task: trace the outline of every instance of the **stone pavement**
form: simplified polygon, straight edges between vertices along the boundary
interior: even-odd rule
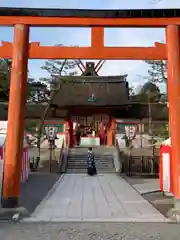
[[[51,191],[51,192],[40,204],[30,218],[23,220],[26,221],[33,221],[76,222],[108,222],[165,222],[166,220],[164,216],[160,213],[121,177],[114,174],[110,174],[98,175],[94,177],[90,177],[85,174],[66,174],[57,183]]]
[[[141,194],[145,194],[149,193],[156,192],[160,191],[159,180],[158,178],[151,178],[135,177],[130,177],[124,176],[124,179],[131,185]]]
[[[134,184],[133,186],[140,194],[144,194],[154,192],[160,191],[159,184],[159,180],[157,179],[148,179],[143,182],[145,183],[139,184]]]

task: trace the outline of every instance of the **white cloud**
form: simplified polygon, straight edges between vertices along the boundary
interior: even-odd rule
[[[139,75],[145,76],[146,74],[147,68],[146,63],[145,63],[142,61],[107,61],[107,63],[105,63],[103,67],[100,71],[100,75],[118,75],[123,74],[121,75],[128,74],[128,81],[132,84],[136,86],[139,84],[140,84],[145,81],[143,78],[138,76]]]

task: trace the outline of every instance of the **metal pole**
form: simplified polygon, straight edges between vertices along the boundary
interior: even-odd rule
[[[50,154],[49,167],[49,172],[53,171],[52,170],[52,141],[50,139],[50,146],[49,151],[50,149]]]
[[[142,144],[143,146],[142,141],[142,120],[140,123],[140,143],[142,149]]]
[[[152,134],[152,122],[151,109],[150,97],[149,94],[150,94],[148,91],[148,103],[149,117],[149,134],[153,135]]]

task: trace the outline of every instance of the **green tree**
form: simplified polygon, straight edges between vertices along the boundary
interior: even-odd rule
[[[50,90],[47,85],[47,84],[41,81],[35,81],[34,79],[30,78],[28,80],[28,103],[37,103],[35,104],[43,103],[47,103],[50,97]]]
[[[49,100],[43,115],[40,123],[38,132],[39,138],[38,144],[40,148],[40,140],[43,128],[44,121],[47,115],[51,105],[53,98],[59,89],[61,88],[63,81],[61,81],[60,77],[63,76],[73,76],[77,74],[77,61],[75,60],[69,60],[66,59],[62,60],[49,60],[45,62],[44,66],[42,66],[42,69],[47,71],[50,76],[51,77],[47,78],[40,79],[45,82],[49,85],[51,92]],[[51,91],[54,89],[56,89],[56,91]],[[59,45],[57,46],[61,46],[63,45]]]
[[[162,60],[152,60],[150,61],[145,61],[148,65],[148,76],[145,78],[149,81],[156,84],[159,83],[164,83],[166,86],[167,89],[167,66],[166,61]]]
[[[0,101],[3,102],[8,102],[9,96],[9,90],[10,78],[11,66],[11,62],[10,60],[0,59]]]
[[[156,60],[152,61],[146,61],[149,67],[148,72],[148,76],[146,77],[150,82],[155,84],[164,83],[166,87],[166,92],[167,90],[167,84],[168,80],[167,73],[167,66],[166,61]],[[169,131],[167,126],[169,126],[169,124],[162,124],[161,131],[159,128],[156,132],[157,134],[162,136],[166,138],[169,136]],[[167,105],[165,105],[161,113],[163,117],[168,118],[168,114],[169,110]],[[160,99],[159,99],[161,103],[167,103],[168,100],[167,95],[168,94],[160,94]]]
[[[42,69],[46,71],[47,71],[50,76],[49,78],[43,78],[42,80],[47,83],[49,84],[51,89],[53,88],[57,88],[60,82],[58,81],[60,80],[59,77],[62,76],[73,76],[77,75],[78,71],[77,70],[77,61],[75,60],[49,60],[45,62],[44,66],[42,66]]]
[[[46,82],[41,81],[37,81],[34,79],[30,78],[29,77],[27,81],[28,91],[27,102],[30,103],[36,104],[48,102],[49,100],[50,91]],[[0,101],[2,102],[6,102],[6,104],[9,100],[10,81],[11,67],[11,60],[5,59],[0,59]],[[27,121],[26,122],[25,129],[28,131],[35,132],[36,124],[39,122],[36,120],[33,121],[29,120]]]
[[[28,91],[27,102],[30,103],[43,103],[48,101],[50,92],[49,91],[47,83],[42,81],[36,81],[36,80],[32,78],[28,78],[27,83],[28,87]],[[11,60],[5,59],[0,59],[0,101],[3,102],[8,102],[9,98],[10,83],[11,65]]]
[[[158,86],[155,84],[149,81],[145,83],[142,87],[139,93],[140,94],[135,95],[135,101],[144,102],[146,103],[151,102],[159,102],[161,94],[160,95],[160,90]]]
[[[155,84],[154,83],[147,81],[149,82],[147,82],[143,85],[141,90],[140,93],[140,94],[144,96],[145,100],[149,101],[150,102],[159,102],[160,98],[160,91],[159,87]]]
[[[129,87],[129,96],[134,96],[135,94],[135,90],[133,85],[131,84]]]

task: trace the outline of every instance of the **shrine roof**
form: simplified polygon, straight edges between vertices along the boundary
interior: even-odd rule
[[[0,16],[26,16],[31,17],[29,16],[36,17],[68,17],[101,18],[163,18],[180,17],[180,9],[124,9],[108,10],[92,9],[86,10],[88,9],[57,9],[49,8],[51,9],[43,8],[18,8],[0,7]]]
[[[81,83],[79,84],[88,83],[97,83],[95,84],[101,83],[99,84],[108,83],[119,83],[126,82],[127,76],[128,76],[127,74],[123,75],[104,76],[95,75],[89,76],[88,76],[83,74],[79,76],[62,76],[60,77],[60,81],[63,80],[61,81],[65,84],[72,84]]]
[[[119,105],[128,103],[129,96],[128,87],[128,83],[126,80],[127,74],[122,76],[86,76],[68,77],[66,82],[61,82],[59,90],[55,90],[54,96],[52,100],[52,104],[58,107],[71,106],[104,106]]]

